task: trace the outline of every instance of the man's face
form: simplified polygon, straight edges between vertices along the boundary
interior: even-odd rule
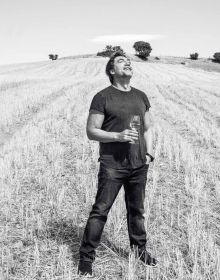
[[[119,56],[114,59],[114,67],[111,71],[111,74],[115,77],[122,77],[126,78],[130,77],[131,78],[133,74],[133,70],[131,66],[131,62],[129,58],[123,56]]]

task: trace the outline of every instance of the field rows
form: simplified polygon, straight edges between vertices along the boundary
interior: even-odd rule
[[[98,144],[87,139],[85,129],[89,106],[92,98],[97,91],[108,85],[108,81],[104,74],[105,59],[61,60],[55,63],[47,62],[17,66],[3,67],[0,71],[0,94],[1,130],[0,163],[1,253],[2,279],[78,279],[76,272],[80,239],[96,192],[98,165]],[[220,266],[219,235],[220,231],[219,212],[220,193],[219,184],[219,120],[218,103],[219,74],[190,69],[176,65],[134,63],[135,72],[133,85],[147,92],[152,108],[152,113],[155,126],[155,147],[156,159],[154,164],[149,170],[146,192],[146,225],[148,236],[148,249],[160,259],[161,265],[159,269],[153,271],[140,265],[133,255],[129,255],[129,243],[127,234],[126,215],[122,189],[109,215],[101,245],[98,250],[94,270],[97,279],[185,279],[211,280],[220,278]]]

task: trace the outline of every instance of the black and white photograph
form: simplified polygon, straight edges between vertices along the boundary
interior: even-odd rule
[[[0,231],[0,280],[78,280],[83,279],[106,280],[220,280],[220,35],[220,0],[110,0],[0,0]]]

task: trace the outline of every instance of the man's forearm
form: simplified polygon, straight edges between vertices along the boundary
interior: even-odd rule
[[[105,143],[112,142],[117,142],[118,140],[118,133],[116,132],[108,132],[101,129],[95,128],[87,132],[87,135],[90,140],[98,141],[101,142]]]
[[[147,150],[147,154],[148,153],[153,156],[154,152],[153,151],[153,134],[152,127],[149,127],[147,131],[144,132],[144,137],[146,145]]]

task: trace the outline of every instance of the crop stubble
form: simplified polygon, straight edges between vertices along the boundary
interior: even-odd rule
[[[0,68],[0,115],[1,119],[0,174],[1,185],[0,192],[1,214],[1,272],[3,279],[77,279],[76,271],[79,245],[83,229],[94,199],[97,183],[96,178],[98,170],[98,144],[87,139],[85,129],[89,106],[92,98],[97,91],[108,85],[108,81],[104,74],[105,59],[85,59],[80,59],[12,66]],[[220,269],[219,236],[220,232],[219,207],[220,196],[219,181],[219,90],[220,84],[219,73],[188,69],[184,66],[133,62],[135,73],[132,84],[146,92],[150,100],[155,137],[155,148],[156,160],[149,170],[146,192],[146,224],[149,250],[160,259],[161,265],[159,269],[153,271],[140,265],[134,255],[129,254],[129,243],[127,235],[126,214],[122,189],[109,215],[101,245],[98,250],[95,265],[95,276],[100,279],[220,279]]]

